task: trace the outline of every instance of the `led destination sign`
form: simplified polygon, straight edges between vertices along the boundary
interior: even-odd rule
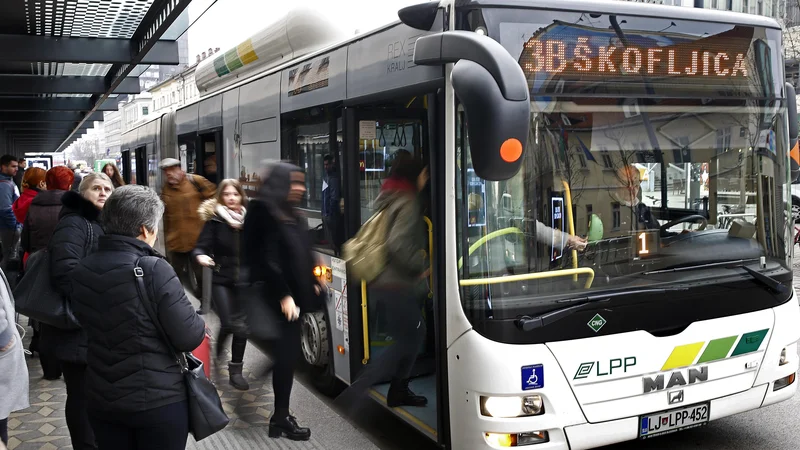
[[[566,41],[552,39],[542,40],[531,40],[526,43],[520,62],[525,73],[559,74],[566,73],[604,75],[694,76],[712,76],[730,78],[742,78],[748,76],[747,59],[746,53],[742,52],[700,50],[686,45],[681,45],[671,48],[652,47],[648,48],[634,46],[618,47],[611,45],[593,46],[588,37],[578,37],[576,46],[568,46]]]
[[[625,31],[621,38],[613,29],[596,28],[558,22],[554,22],[532,34],[523,42],[519,63],[528,78],[537,80],[536,84],[554,76],[572,78],[647,77],[688,80],[696,78],[710,82],[712,78],[716,80],[742,82],[752,76],[755,69],[751,46],[754,41],[754,29],[747,27],[735,27],[718,34],[702,37],[691,35],[658,31]]]

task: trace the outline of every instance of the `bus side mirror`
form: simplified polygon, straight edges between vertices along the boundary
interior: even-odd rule
[[[475,172],[480,178],[493,181],[510,179],[519,171],[530,128],[530,101],[527,81],[521,67],[502,46],[491,38],[467,31],[448,31],[421,37],[415,42],[414,63],[420,65],[438,65],[455,62],[451,75],[451,80],[456,94],[466,111],[470,151]]]
[[[786,83],[786,95],[789,136],[790,143],[794,143],[798,138],[798,123],[796,97],[796,91],[793,85],[789,83]]]

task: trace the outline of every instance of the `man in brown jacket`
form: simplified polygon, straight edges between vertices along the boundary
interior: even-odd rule
[[[201,298],[202,274],[202,268],[191,260],[190,253],[194,248],[204,224],[203,220],[198,216],[198,208],[202,202],[215,196],[216,186],[201,176],[193,174],[187,174],[182,168],[179,160],[172,158],[165,158],[160,164],[165,180],[161,196],[165,205],[164,222],[166,241],[167,258],[175,270],[183,280],[185,286],[189,287],[197,297]]]

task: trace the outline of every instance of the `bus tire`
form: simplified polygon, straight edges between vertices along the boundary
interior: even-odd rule
[[[334,352],[327,318],[323,312],[307,313],[302,317],[302,350],[305,361],[311,368],[313,385],[322,394],[330,397],[334,397],[343,390],[343,384],[336,376],[331,356]]]

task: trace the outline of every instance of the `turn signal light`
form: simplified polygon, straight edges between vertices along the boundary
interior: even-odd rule
[[[779,364],[779,366],[782,366],[788,363],[787,354],[787,349],[785,348],[783,348],[781,352]]]
[[[796,376],[795,372],[790,375],[775,381],[773,387],[773,392],[784,388],[789,386],[794,383]]]
[[[324,270],[322,266],[315,266],[313,270],[313,273],[315,277],[320,277],[324,274]]]
[[[533,431],[529,432],[515,433],[510,434],[504,433],[485,433],[485,439],[490,446],[497,448],[503,448],[518,447],[539,444],[549,442],[549,435],[547,431]]]
[[[337,345],[337,350],[339,354],[344,355],[345,353],[345,348],[343,346],[339,345],[338,347]]]

